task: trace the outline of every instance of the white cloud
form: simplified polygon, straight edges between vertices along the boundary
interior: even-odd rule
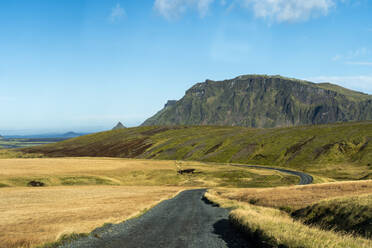
[[[185,13],[188,10],[192,9],[196,9],[201,17],[204,17],[208,12],[210,5],[215,1],[213,0],[155,0],[154,7],[155,10],[161,15],[167,19],[173,19],[178,17]]]
[[[113,8],[112,9],[112,10],[109,18],[111,22],[116,22],[120,20],[124,17],[126,16],[126,12],[124,8],[121,7],[119,3]]]
[[[372,66],[372,62],[368,61],[372,52],[370,49],[364,47],[355,50],[351,50],[344,54],[339,54],[333,57],[332,60],[335,61],[340,61],[346,64],[351,65],[353,65]]]
[[[330,9],[335,6],[335,0],[243,0],[243,5],[250,9],[252,8],[254,13],[257,18],[262,18],[267,20],[271,22],[273,21],[280,22],[290,22],[301,21],[306,20],[314,16],[327,15]]]
[[[323,76],[308,78],[309,81],[318,82],[318,83],[323,82],[328,82],[340,85],[347,88],[367,93],[372,94],[372,76],[360,75],[362,76]]]
[[[349,65],[353,65],[368,66],[372,66],[372,62],[362,61],[349,61],[345,63]]]
[[[179,17],[189,10],[197,10],[202,18],[207,14],[212,4],[216,2],[227,10],[230,11],[239,7],[246,8],[253,11],[254,15],[258,18],[262,18],[270,22],[291,22],[308,20],[309,18],[323,15],[327,15],[331,8],[335,7],[337,2],[344,2],[344,0],[218,0],[220,1],[212,0],[155,0],[154,4],[154,8],[159,14],[167,19],[173,19]]]

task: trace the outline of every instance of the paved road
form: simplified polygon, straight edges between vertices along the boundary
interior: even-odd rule
[[[206,201],[203,197],[206,189],[200,189],[198,190],[191,190],[182,192],[174,198],[164,201],[153,208],[140,217],[118,224],[105,226],[94,231],[87,237],[83,238],[61,247],[65,248],[158,248],[236,248],[255,247],[247,242],[240,233],[235,230],[229,223],[228,218],[229,210],[214,206]],[[312,182],[312,177],[304,173],[287,170],[256,166],[238,165],[233,165],[236,166],[275,170],[295,175],[300,177],[300,184],[308,184]]]
[[[269,167],[260,166],[252,165],[234,164],[231,165],[234,166],[241,167],[254,168],[263,169],[274,170],[289,174],[294,175],[299,177],[300,179],[299,185],[305,185],[310,184],[313,182],[313,178],[312,176],[302,172],[295,171],[284,169]]]

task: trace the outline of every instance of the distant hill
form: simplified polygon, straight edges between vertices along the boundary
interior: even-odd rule
[[[53,133],[41,134],[23,135],[9,135],[5,136],[5,138],[10,139],[55,139],[53,138],[62,139],[60,138],[65,139],[77,137],[89,134],[87,133],[78,133],[70,131],[71,132],[63,133]]]
[[[4,139],[4,138],[1,134],[0,136],[0,140]]]
[[[72,131],[68,132],[62,135],[62,137],[66,138],[70,138],[77,137],[85,135],[81,133],[77,133],[75,132]]]
[[[126,128],[121,122],[117,122],[119,123],[111,130],[115,130],[124,129]]]
[[[140,127],[123,129],[92,134],[49,145],[27,148],[21,151],[28,153],[41,153],[48,157],[54,157],[75,156],[139,158],[169,160],[186,160],[216,162],[254,164],[281,166],[288,167],[312,173],[317,173],[339,179],[372,179],[372,122],[363,122],[361,123],[348,123],[284,128],[258,129],[243,127],[196,126]]]
[[[165,125],[213,125],[257,127],[261,128],[280,127],[314,124],[322,124],[340,122],[372,120],[372,96],[364,93],[354,91],[329,83],[316,84],[311,82],[277,76],[255,75],[245,75],[230,80],[218,81],[207,80],[203,83],[197,83],[187,91],[184,97],[178,101],[169,101],[162,110],[144,122],[142,126]]]

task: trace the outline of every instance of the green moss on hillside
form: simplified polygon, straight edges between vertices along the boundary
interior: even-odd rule
[[[288,167],[336,179],[367,179],[372,177],[372,122],[363,122],[313,126],[305,126],[288,128],[256,129],[240,127],[197,126],[157,127],[141,127],[124,129],[93,134],[49,145],[27,148],[20,150],[26,153],[36,153],[51,157],[76,156],[119,157],[156,159],[193,160],[211,162],[236,163],[270,165]]]

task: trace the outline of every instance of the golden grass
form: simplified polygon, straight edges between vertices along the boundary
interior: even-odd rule
[[[19,247],[30,247],[47,242],[54,241],[64,234],[89,232],[105,223],[117,223],[137,214],[141,211],[152,206],[162,200],[171,197],[184,188],[176,187],[149,187],[115,186],[81,186],[67,187],[62,186],[58,187],[32,188],[15,187],[13,188],[4,188],[0,190],[0,248]]]
[[[337,197],[350,196],[355,196],[355,195],[372,193],[372,180],[367,180],[363,181],[337,182],[302,186],[296,186],[269,188],[258,188],[236,189],[216,189],[211,191],[220,196],[227,199],[245,202],[253,202],[257,205],[271,207],[288,207],[294,210],[302,208],[315,203],[321,200]]]
[[[197,186],[201,187],[226,186],[244,187],[264,184],[273,186],[280,185],[296,184],[299,178],[292,176],[273,171],[256,170],[252,169],[236,167],[223,164],[209,164],[198,162],[182,162],[182,168],[195,168],[197,173],[190,175],[177,175],[177,169],[174,161],[149,160],[119,159],[117,158],[33,158],[31,159],[0,159],[0,186],[26,186],[29,181],[34,180],[45,182],[47,186],[70,185],[114,185],[133,186],[137,185],[148,186]]]
[[[197,162],[182,162],[183,169],[194,168],[198,172],[193,175],[177,175],[175,161],[119,159],[112,158],[36,158],[16,159],[0,159],[0,248],[7,247],[28,247],[46,242],[54,241],[65,234],[87,232],[107,222],[120,222],[163,199],[172,196],[179,190],[194,187],[207,187],[224,184],[229,186],[230,179],[234,186],[247,182],[266,184],[274,182],[281,184],[296,183],[298,178],[275,172],[235,167],[227,165],[209,164]],[[30,180],[37,180],[46,183],[46,187],[37,188],[25,187]]]
[[[275,247],[282,245],[286,247],[321,248],[367,248],[372,247],[372,241],[363,238],[340,234],[332,231],[325,231],[315,227],[310,227],[292,219],[288,214],[282,211],[272,208],[257,206],[224,198],[213,193],[209,192],[205,196],[211,201],[217,203],[223,207],[230,208],[234,208],[229,217],[232,223],[246,233],[252,240],[263,241]]]

